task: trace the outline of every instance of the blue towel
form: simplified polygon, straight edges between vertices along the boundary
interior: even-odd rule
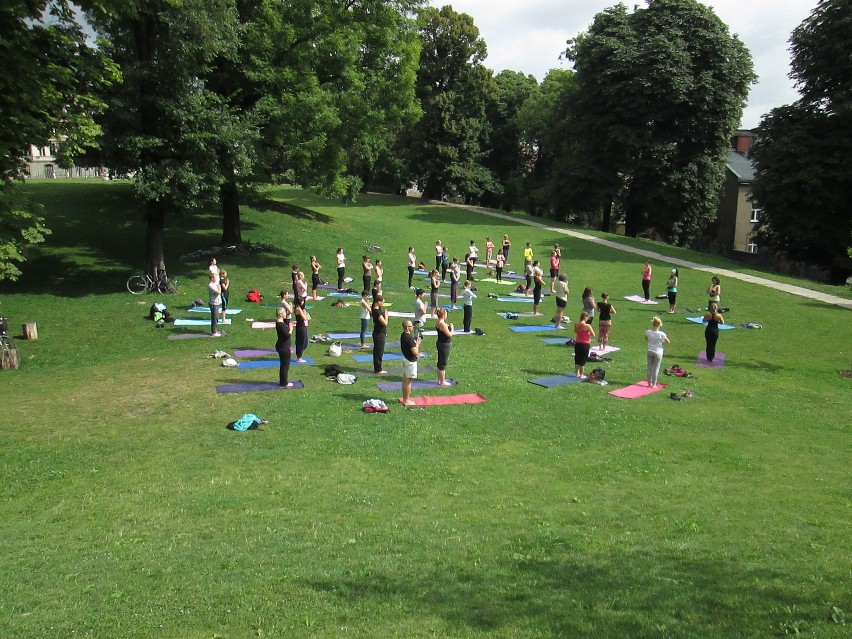
[[[247,431],[251,426],[262,421],[259,417],[254,414],[246,413],[238,420],[233,424],[233,430],[241,432]]]

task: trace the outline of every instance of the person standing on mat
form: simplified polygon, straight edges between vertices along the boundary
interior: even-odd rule
[[[441,282],[447,282],[447,272],[449,268],[450,262],[450,255],[448,250],[445,245],[442,255],[441,270]]]
[[[487,236],[485,245],[486,249],[486,259],[485,261],[486,265],[489,269],[489,276],[490,274],[490,269],[492,265],[494,258],[494,248],[495,246],[489,235]]]
[[[670,340],[662,330],[662,322],[660,318],[656,316],[652,318],[652,328],[646,331],[645,336],[648,343],[647,360],[647,368],[646,381],[649,387],[656,388],[658,384],[658,376],[664,353],[664,344],[669,344]]]
[[[597,308],[599,312],[599,326],[598,345],[599,349],[604,350],[608,344],[608,339],[612,323],[611,315],[616,314],[616,308],[608,301],[608,292],[602,292],[601,299],[597,304]]]
[[[370,293],[363,291],[359,305],[360,311],[360,348],[364,349],[368,348],[366,341],[366,335],[372,312],[372,306],[370,298]]]
[[[208,294],[209,305],[211,316],[211,337],[219,337],[222,335],[218,329],[219,310],[222,302],[221,293],[221,287],[219,283],[219,275],[218,268],[216,273],[212,272],[209,273]]]
[[[449,272],[450,280],[450,293],[451,309],[457,309],[456,303],[458,298],[458,286],[460,278],[460,267],[458,258],[454,257],[450,266]]]
[[[590,318],[586,311],[582,312],[579,321],[574,325],[575,335],[575,352],[574,356],[575,370],[575,376],[580,379],[586,379],[585,370],[586,363],[587,363],[591,345],[591,337],[595,336],[593,328],[589,321]]]
[[[275,345],[275,349],[279,356],[279,386],[290,388],[294,385],[289,380],[289,374],[291,355],[291,332],[289,312],[287,308],[279,307],[276,311],[276,331],[277,339]]]
[[[363,269],[362,278],[363,286],[362,290],[369,292],[371,291],[373,265],[370,261],[370,257],[367,255],[362,255],[362,271]]]
[[[222,300],[221,309],[221,319],[223,324],[225,324],[229,298],[229,287],[230,283],[226,269],[220,269],[219,276],[219,282],[221,290],[221,296]]]
[[[440,271],[443,259],[444,248],[442,244],[441,240],[437,240],[435,246],[435,269]]]
[[[346,259],[343,247],[338,247],[336,255],[336,261],[338,277],[337,284],[337,290],[339,291],[343,290],[344,286]]]
[[[470,280],[466,280],[463,291],[463,329],[465,333],[470,333],[471,328],[473,309],[473,300],[477,298],[477,296],[472,289]]]
[[[564,318],[564,313],[567,303],[569,292],[569,288],[566,274],[560,274],[556,283],[554,294],[556,301],[556,314],[554,319],[555,327],[559,329],[565,328],[561,325],[563,321],[570,321],[570,319]]]
[[[473,254],[469,253],[465,255],[466,267],[466,280],[473,281],[474,277],[474,271],[476,260]]]
[[[415,289],[414,314],[414,325],[416,330],[416,334],[420,336],[425,325],[425,321],[427,310],[427,306],[425,301],[423,298],[425,291],[420,288]]]
[[[437,335],[436,348],[438,357],[437,362],[437,383],[441,386],[447,386],[451,385],[446,381],[446,368],[450,354],[454,325],[446,322],[447,312],[444,308],[438,308],[438,320],[436,324]]]
[[[306,363],[306,361],[302,356],[308,345],[308,327],[310,319],[310,315],[305,308],[305,298],[297,298],[294,313],[296,324],[295,323],[296,341],[296,354],[298,363]]]
[[[469,247],[468,251],[473,260],[475,266],[478,257],[478,249],[476,245],[474,240],[470,240]]]
[[[724,318],[718,311],[718,306],[715,302],[711,302],[709,311],[704,316],[704,321],[707,325],[705,329],[705,353],[706,359],[710,362],[714,361],[716,353],[716,347],[719,336],[719,325],[724,323]]]
[[[524,290],[526,296],[531,296],[532,292],[533,277],[532,274],[532,261],[525,258],[524,276],[525,278],[525,292]]]
[[[543,272],[540,266],[540,262],[536,259],[532,265],[533,291],[533,315],[543,315],[539,310],[539,306],[542,298],[543,278]]]
[[[721,290],[720,279],[714,275],[711,279],[711,283],[707,290],[708,300],[707,308],[709,313],[712,307],[715,303],[717,310],[721,307]]]
[[[643,267],[642,272],[642,287],[645,301],[648,302],[650,299],[650,288],[652,273],[652,267],[650,261],[646,260]]]
[[[312,275],[311,286],[312,300],[318,300],[318,289],[321,283],[321,279],[319,272],[322,268],[317,259],[313,254],[310,258],[310,263]]]
[[[508,235],[504,234],[502,242],[502,251],[505,263],[505,265],[509,265],[509,255],[511,247],[511,242]]]
[[[526,242],[525,248],[523,253],[525,262],[531,263],[534,259],[534,252],[531,246],[531,242]]]
[[[593,289],[590,287],[586,287],[583,292],[582,296],[583,310],[587,315],[590,322],[594,317],[596,308],[597,308],[595,299],[593,293]]]
[[[433,318],[437,317],[436,312],[438,308],[438,290],[440,286],[440,275],[437,269],[430,274],[430,292],[431,314]]]
[[[382,288],[384,271],[383,264],[381,259],[376,259],[374,267],[374,288],[378,289],[381,293]]]
[[[668,314],[674,314],[676,311],[676,302],[678,290],[679,278],[679,272],[677,268],[671,270],[671,274],[667,281],[666,288],[667,286],[667,295],[669,303],[669,307]]]
[[[413,247],[408,247],[408,287],[410,290],[413,286],[413,278],[415,270],[417,266],[417,260],[415,252]]]
[[[300,271],[296,275],[296,279],[294,285],[294,296],[297,301],[301,301],[304,303],[307,298],[308,292],[308,288],[304,272]]]
[[[383,358],[387,334],[388,318],[387,310],[383,308],[383,298],[380,294],[376,298],[372,308],[373,328],[372,339],[373,337],[373,365],[375,374],[384,374],[388,373],[383,369]]]
[[[209,268],[208,269],[209,273],[215,276],[217,283],[219,280],[220,274],[220,270],[218,266],[216,258],[210,258]]]
[[[560,264],[560,256],[557,248],[554,248],[550,257],[550,288],[551,292],[555,292],[555,284],[559,276]]]
[[[495,266],[496,278],[497,282],[502,282],[502,278],[503,268],[505,264],[505,258],[504,253],[502,251],[498,251],[495,261]]]
[[[417,363],[420,355],[419,349],[422,339],[419,335],[414,335],[413,330],[413,323],[408,320],[403,320],[403,332],[400,339],[400,345],[403,358],[402,403],[407,406],[414,405],[414,402],[410,399],[412,386],[412,381],[417,378]]]

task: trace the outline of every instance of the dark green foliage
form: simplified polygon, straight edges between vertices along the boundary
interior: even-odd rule
[[[647,7],[630,12],[621,4],[598,14],[588,32],[569,43],[568,57],[575,62],[578,92],[568,111],[577,143],[573,151],[576,160],[568,166],[569,184],[566,194],[573,205],[593,210],[614,203],[624,215],[630,236],[651,227],[672,242],[683,244],[694,242],[715,214],[729,138],[740,118],[748,87],[754,78],[749,52],[710,8],[694,0],[650,0]]]
[[[753,151],[756,168],[754,197],[763,209],[758,235],[760,245],[794,260],[815,264],[827,269],[832,282],[842,283],[852,270],[849,249],[852,244],[852,218],[849,213],[849,195],[852,191],[852,180],[849,169],[852,159],[852,68],[849,61],[852,38],[852,4],[847,0],[823,0],[809,17],[793,32],[791,39],[792,73],[803,96],[796,103],[775,109],[763,120],[757,130],[757,141]]]

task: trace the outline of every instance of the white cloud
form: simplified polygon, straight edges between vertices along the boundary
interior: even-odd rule
[[[485,64],[497,72],[507,69],[530,74],[541,80],[551,68],[570,68],[567,62],[561,62],[558,55],[566,49],[566,41],[586,30],[598,12],[617,3],[603,0],[456,0],[445,2],[431,0],[430,4],[437,7],[449,4],[455,11],[471,15],[488,47],[489,54]],[[789,77],[789,38],[791,33],[815,8],[818,0],[707,0],[706,2],[751,51],[758,80],[752,88],[741,125],[750,129],[758,124],[761,117],[773,108],[795,101],[798,96]],[[646,6],[639,0],[629,0],[624,4]]]

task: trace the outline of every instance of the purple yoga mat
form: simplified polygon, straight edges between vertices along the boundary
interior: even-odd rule
[[[270,355],[275,355],[278,353],[274,350],[270,349],[247,349],[243,350],[234,350],[234,357],[238,358],[253,357],[260,357]]]
[[[292,380],[293,387],[289,388],[280,386],[277,382],[255,382],[237,383],[221,384],[216,386],[217,393],[230,393],[279,390],[294,390],[304,388],[303,382],[296,380]]]
[[[706,360],[706,351],[701,351],[696,361],[696,366],[704,368],[724,368],[726,357],[725,353],[716,352],[713,362]]]
[[[435,380],[412,380],[412,390],[436,390],[459,385],[457,381],[450,379],[446,379],[450,386],[439,386]],[[378,382],[377,387],[383,391],[401,391],[402,387],[402,382]]]

